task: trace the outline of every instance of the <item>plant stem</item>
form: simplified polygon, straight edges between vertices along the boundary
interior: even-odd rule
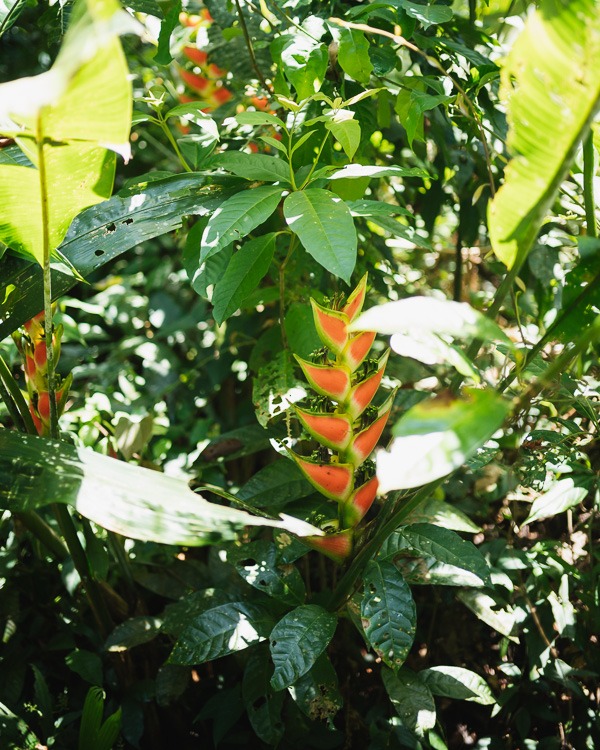
[[[272,85],[268,84],[258,64],[252,42],[242,9],[241,7],[240,0],[235,0],[236,7],[240,24],[253,68],[262,86],[271,94],[273,93]]]
[[[320,146],[309,173],[300,188],[300,190],[304,189],[309,182],[319,161],[322,152],[331,132],[328,130]]]
[[[288,348],[287,336],[285,330],[285,325],[284,321],[285,317],[285,270],[288,263],[295,248],[297,237],[295,234],[291,234],[290,242],[286,256],[281,265],[279,271],[279,302],[280,322],[282,341],[284,349]]]
[[[20,420],[23,424],[23,428],[25,432],[36,435],[37,431],[27,405],[18,385],[4,359],[0,355],[0,380],[8,393],[18,413]]]
[[[584,169],[583,176],[584,200],[585,208],[587,236],[598,238],[598,232],[595,213],[594,183],[595,171],[595,151],[593,141],[593,131],[590,132],[583,145],[583,165]]]
[[[459,230],[457,237],[455,251],[455,267],[453,283],[453,301],[461,302],[462,294],[463,259],[463,248],[461,234]]]
[[[68,549],[60,538],[54,531],[38,514],[33,511],[22,511],[14,515],[20,523],[60,561],[64,561],[69,554]]]
[[[159,111],[159,122],[160,126],[173,148],[179,160],[185,171],[189,172],[193,171],[187,163],[180,150],[176,140],[173,135],[167,123]]]

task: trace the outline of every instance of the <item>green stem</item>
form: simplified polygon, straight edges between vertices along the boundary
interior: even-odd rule
[[[590,132],[583,145],[583,168],[584,166],[583,179],[584,197],[587,235],[591,237],[598,238],[598,232],[596,218],[594,191],[595,161],[595,152],[593,140],[593,131]]]
[[[15,427],[20,431],[26,432],[25,424],[18,409],[17,408],[12,398],[0,375],[0,398],[5,404]]]
[[[176,140],[173,135],[168,125],[160,113],[159,113],[159,125],[172,146],[180,162],[185,171],[189,172],[193,171],[187,163],[180,150]]]
[[[332,131],[327,131],[326,135],[321,144],[315,159],[308,175],[301,186],[300,185],[300,190],[304,189],[309,182],[319,161],[322,152],[331,132]]]
[[[32,511],[22,511],[14,514],[15,518],[34,536],[60,561],[64,561],[69,554],[69,551],[60,538],[48,524],[36,513]]]
[[[10,395],[12,401],[19,414],[20,419],[23,423],[24,431],[30,434],[37,435],[37,431],[25,400],[18,385],[4,359],[0,355],[0,380]]]
[[[287,336],[285,330],[285,325],[284,321],[285,317],[285,270],[295,248],[297,237],[295,234],[291,234],[290,242],[286,256],[281,265],[279,271],[279,293],[280,297],[279,302],[280,324],[281,329],[282,341],[284,349],[288,348]]]

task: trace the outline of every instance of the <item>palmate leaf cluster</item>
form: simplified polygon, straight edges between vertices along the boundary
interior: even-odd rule
[[[187,3],[136,0],[122,5],[81,0],[51,6],[0,1],[0,110],[0,376],[0,747],[258,747],[303,748],[585,748],[599,745],[597,644],[598,366],[600,246],[597,236],[600,9],[594,0],[544,0],[528,11],[507,2],[318,2],[281,0]],[[286,450],[325,460],[293,414],[337,407],[311,401],[295,359],[327,362],[308,300],[337,311],[366,272],[370,286],[363,312],[350,329],[379,333],[365,372],[391,347],[384,388],[394,394],[390,425],[372,462],[380,493],[355,535],[353,553],[342,565],[318,554],[306,539],[332,530],[331,506],[305,478]],[[23,366],[11,335],[44,308],[44,297],[64,331],[60,375],[74,374],[68,406],[53,440],[31,434]]]

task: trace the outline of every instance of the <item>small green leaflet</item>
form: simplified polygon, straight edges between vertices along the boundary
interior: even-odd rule
[[[286,614],[272,630],[270,638],[270,648],[275,670],[270,682],[274,690],[282,690],[292,685],[301,677],[308,672],[326,648],[334,635],[337,623],[337,616],[316,605],[303,605]]]
[[[435,703],[430,690],[419,678],[416,674],[404,667],[397,675],[389,669],[384,668],[381,673],[385,688],[394,707],[403,724],[421,738],[426,731],[433,728],[436,722],[436,716]]]
[[[241,241],[253,230],[267,220],[276,209],[282,196],[282,188],[275,186],[261,186],[235,195],[220,206],[211,217],[202,235],[200,253],[200,264],[234,241]]]
[[[220,154],[213,159],[210,166],[220,167],[238,176],[249,180],[290,183],[290,171],[289,164],[282,159],[262,154],[251,154],[235,151]]]
[[[224,656],[246,648],[267,638],[273,625],[273,617],[261,607],[243,602],[234,602],[221,605],[200,614],[184,631],[179,638],[169,658],[168,663],[193,666]]]
[[[267,272],[271,263],[275,249],[277,233],[270,233],[258,237],[245,243],[233,256],[224,273],[217,282],[214,288],[212,299],[214,306],[213,316],[219,325],[238,309],[244,300],[258,285]]]
[[[360,143],[361,135],[361,128],[359,122],[353,119],[345,119],[340,121],[334,120],[326,123],[326,127],[342,147],[344,151],[350,160],[354,157]]]
[[[331,273],[349,283],[356,263],[357,251],[357,236],[352,217],[347,206],[337,195],[325,189],[310,188],[305,190],[292,193],[285,199],[283,208],[285,218],[291,230],[296,234],[307,251],[319,263]]]
[[[390,668],[398,670],[406,660],[414,638],[416,623],[416,609],[410,589],[395,566],[391,562],[371,560],[366,567],[363,581],[364,592],[361,604],[361,617],[365,635],[375,651]]]

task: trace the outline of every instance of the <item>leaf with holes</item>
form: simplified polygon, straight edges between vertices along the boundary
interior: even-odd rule
[[[384,668],[381,673],[385,688],[394,707],[403,724],[421,738],[426,731],[433,728],[436,722],[436,716],[435,703],[431,691],[419,678],[416,674],[406,668],[401,669],[398,674]]]
[[[229,199],[213,213],[202,235],[199,262],[203,262],[223,248],[235,241],[241,241],[253,230],[262,224],[271,216],[278,206],[282,193],[281,188],[276,186],[261,186],[235,195]]]
[[[338,678],[334,668],[326,654],[322,654],[308,672],[300,678],[289,689],[292,698],[298,707],[308,718],[315,720],[333,718],[343,705],[343,699],[339,689]]]
[[[348,208],[339,197],[327,190],[315,188],[291,193],[285,200],[283,209],[286,221],[290,228],[298,237],[309,254],[326,269],[348,283],[356,263],[357,251],[357,236],[352,217]]]
[[[180,634],[167,663],[186,665],[197,665],[244,649],[267,638],[273,626],[273,616],[260,606],[241,602],[222,604],[201,614]]]
[[[393,564],[385,561],[370,561],[366,567],[363,581],[364,591],[361,603],[361,615],[363,628],[369,642],[376,652],[387,665],[396,670],[400,668],[406,659],[414,639],[416,623],[416,609],[410,589],[399,572]]]
[[[337,616],[316,605],[303,605],[286,614],[272,630],[270,638],[270,648],[275,670],[270,682],[274,690],[281,690],[294,684],[297,680],[308,672],[326,648],[333,637],[337,624]]]
[[[282,564],[279,558],[279,551],[273,543],[265,540],[259,540],[245,544],[241,547],[235,548],[229,552],[228,559],[235,567],[240,576],[250,585],[267,595],[291,605],[297,605],[303,603],[305,596],[305,589],[303,580],[298,570],[294,565]]]

